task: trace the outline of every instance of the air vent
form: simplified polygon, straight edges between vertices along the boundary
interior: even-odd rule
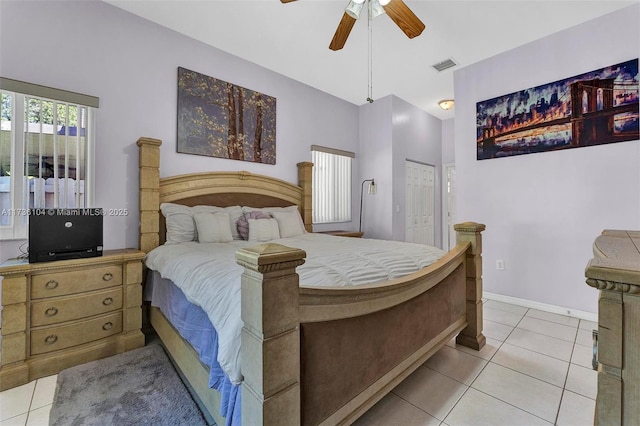
[[[457,64],[453,59],[449,58],[445,60],[440,62],[433,65],[431,66],[435,69],[439,72],[440,72],[449,68],[456,66]]]

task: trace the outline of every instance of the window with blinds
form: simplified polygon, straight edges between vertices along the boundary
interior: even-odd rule
[[[317,224],[321,223],[344,222],[351,221],[351,208],[352,202],[351,198],[352,180],[352,161],[355,156],[354,153],[313,145],[311,148],[312,152],[313,172],[313,223]]]
[[[23,93],[16,91],[0,90],[1,101],[0,120],[0,239],[27,238],[28,210],[34,208],[79,208],[92,206],[93,170],[93,107],[75,102],[81,95],[49,88],[44,92],[42,86],[2,79],[2,89],[8,86],[27,90]],[[48,95],[60,95],[61,100],[37,96],[41,93]]]

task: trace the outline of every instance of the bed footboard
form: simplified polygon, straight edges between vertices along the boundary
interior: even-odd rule
[[[252,425],[300,425],[300,341],[299,318],[299,280],[295,268],[304,263],[305,251],[276,244],[265,244],[256,247],[238,251],[236,257],[239,264],[245,268],[241,281],[241,311],[244,324],[241,337],[241,362],[244,379],[242,390],[242,412],[243,424]]]
[[[483,319],[482,300],[483,285],[482,280],[482,241],[481,234],[485,229],[486,225],[470,222],[453,225],[457,233],[457,244],[469,242],[470,246],[466,253],[466,309],[467,327],[456,337],[456,342],[464,346],[479,350],[485,345],[486,339],[482,332]]]
[[[383,286],[366,286],[351,288],[314,289],[301,287],[295,268],[304,262],[305,252],[275,244],[267,244],[237,252],[237,262],[245,268],[242,278],[242,316],[243,322],[241,359],[244,377],[242,402],[243,424],[321,425],[350,424],[456,335],[458,343],[479,350],[485,343],[482,327],[482,281],[481,234],[485,225],[473,223],[456,224],[458,235],[457,246],[436,263],[416,273]]]

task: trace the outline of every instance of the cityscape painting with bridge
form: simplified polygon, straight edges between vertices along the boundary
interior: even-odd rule
[[[477,159],[479,160],[620,142],[640,139],[639,116],[639,87],[638,58],[629,61],[551,83],[513,93],[477,103]]]

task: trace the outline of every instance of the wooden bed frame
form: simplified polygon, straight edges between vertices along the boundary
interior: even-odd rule
[[[242,335],[241,362],[244,379],[242,386],[242,420],[247,425],[331,425],[352,423],[456,335],[457,343],[479,350],[486,343],[482,331],[482,279],[481,234],[485,225],[467,222],[456,226],[457,246],[434,264],[408,276],[384,284],[333,288],[300,288],[295,268],[304,263],[305,251],[276,244],[266,244],[236,252],[237,262],[245,268],[242,278]],[[140,150],[140,249],[147,252],[158,246],[164,240],[163,221],[159,209],[160,202],[169,202],[190,205],[206,204],[219,206],[244,205],[256,207],[298,205],[307,230],[311,232],[311,163],[299,163],[299,186],[277,179],[245,172],[218,172],[184,175],[159,179],[160,139],[140,138],[137,143]],[[199,360],[195,352],[178,334],[158,309],[151,308],[149,320],[168,350],[216,422],[225,424],[219,413],[219,394],[207,386],[208,370]]]

